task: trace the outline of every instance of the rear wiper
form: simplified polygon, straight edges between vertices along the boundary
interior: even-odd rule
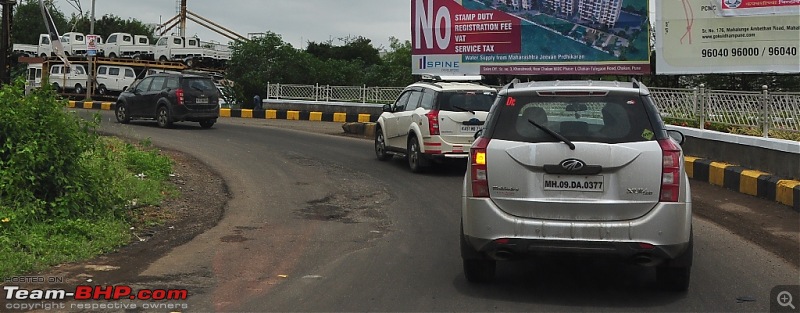
[[[191,88],[192,88],[199,91],[205,91],[205,89],[200,88],[196,86],[191,86]]]
[[[530,119],[528,119],[528,122],[542,130],[552,136],[568,145],[571,150],[575,150],[575,145],[569,140],[560,134],[559,134],[544,126],[537,123]]]
[[[463,111],[473,113],[471,114],[476,114],[475,111],[466,109],[466,108],[461,107],[457,105],[453,105],[453,108]]]

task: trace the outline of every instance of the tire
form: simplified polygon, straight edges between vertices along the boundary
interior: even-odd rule
[[[212,120],[207,120],[201,121],[199,122],[201,127],[205,129],[209,129],[210,128],[214,125],[216,121],[215,119],[210,119]]]
[[[159,60],[160,62],[164,62],[168,61],[167,57],[165,56],[160,56]]]
[[[689,244],[686,250],[683,254],[656,267],[656,278],[659,285],[666,290],[678,292],[686,292],[689,288],[693,255],[693,234],[690,234],[690,239]]]
[[[376,128],[375,141],[375,150],[376,156],[379,161],[385,161],[392,157],[386,151],[386,147],[385,138],[380,127]]]
[[[109,54],[109,58],[113,58],[111,59],[117,58],[117,55],[116,54],[112,52],[112,53]]]
[[[55,83],[55,81],[52,85],[54,89],[57,93],[60,93],[62,90],[58,83]]]
[[[418,141],[415,136],[409,137],[407,152],[407,158],[409,166],[412,172],[417,173],[423,172],[427,164],[426,163],[423,155],[420,151],[420,147]]]
[[[125,104],[120,102],[116,104],[115,113],[116,118],[118,122],[124,124],[128,124],[130,121],[130,117]]]
[[[162,105],[158,107],[156,117],[157,122],[159,127],[164,128],[169,128],[172,126],[173,122],[170,115],[169,111],[166,105]]]
[[[193,68],[196,62],[195,62],[193,58],[189,58],[185,60],[185,65],[190,68]]]
[[[143,56],[140,54],[135,54],[133,57],[133,59],[139,61],[139,60],[143,60]]]
[[[81,84],[76,84],[75,87],[75,93],[78,94],[83,94],[85,90],[83,88]]]
[[[107,88],[106,86],[101,84],[102,85],[98,86],[98,94],[102,95],[106,95],[108,92]]]

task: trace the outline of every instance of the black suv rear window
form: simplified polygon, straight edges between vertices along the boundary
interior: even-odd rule
[[[196,90],[202,91],[215,90],[216,88],[211,79],[203,78],[184,78],[183,83],[185,88],[190,88]]]
[[[450,111],[489,111],[496,98],[496,93],[488,91],[460,91],[456,92],[443,92],[438,96],[437,103],[439,110]]]
[[[530,95],[503,97],[498,98],[497,121],[493,123],[492,137],[506,140],[528,142],[553,142],[559,140],[529,122],[529,120],[560,134],[572,141],[578,141],[612,143],[633,142],[655,140],[663,130],[658,121],[651,123],[643,98],[637,94],[613,92],[603,96],[548,96]]]

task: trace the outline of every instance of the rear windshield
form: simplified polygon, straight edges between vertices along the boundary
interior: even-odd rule
[[[496,98],[496,92],[486,91],[460,91],[456,92],[442,92],[438,97],[437,102],[439,110],[450,111],[489,111]]]
[[[553,142],[559,140],[533,124],[532,121],[562,135],[572,141],[615,143],[647,141],[661,138],[664,130],[659,122],[651,123],[645,108],[646,104],[641,96],[627,93],[610,93],[604,96],[515,96],[498,98],[498,114],[492,137],[505,140],[529,142]]]
[[[184,88],[190,88],[196,90],[202,91],[215,90],[216,88],[212,80],[203,78],[184,78],[183,82],[184,84]]]

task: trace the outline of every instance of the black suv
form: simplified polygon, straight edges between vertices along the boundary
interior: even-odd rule
[[[131,119],[142,118],[155,119],[160,127],[169,128],[173,122],[188,121],[199,122],[202,128],[211,128],[219,116],[219,94],[211,77],[186,74],[155,74],[146,77],[119,95],[116,105],[116,118],[119,123],[128,123]]]

